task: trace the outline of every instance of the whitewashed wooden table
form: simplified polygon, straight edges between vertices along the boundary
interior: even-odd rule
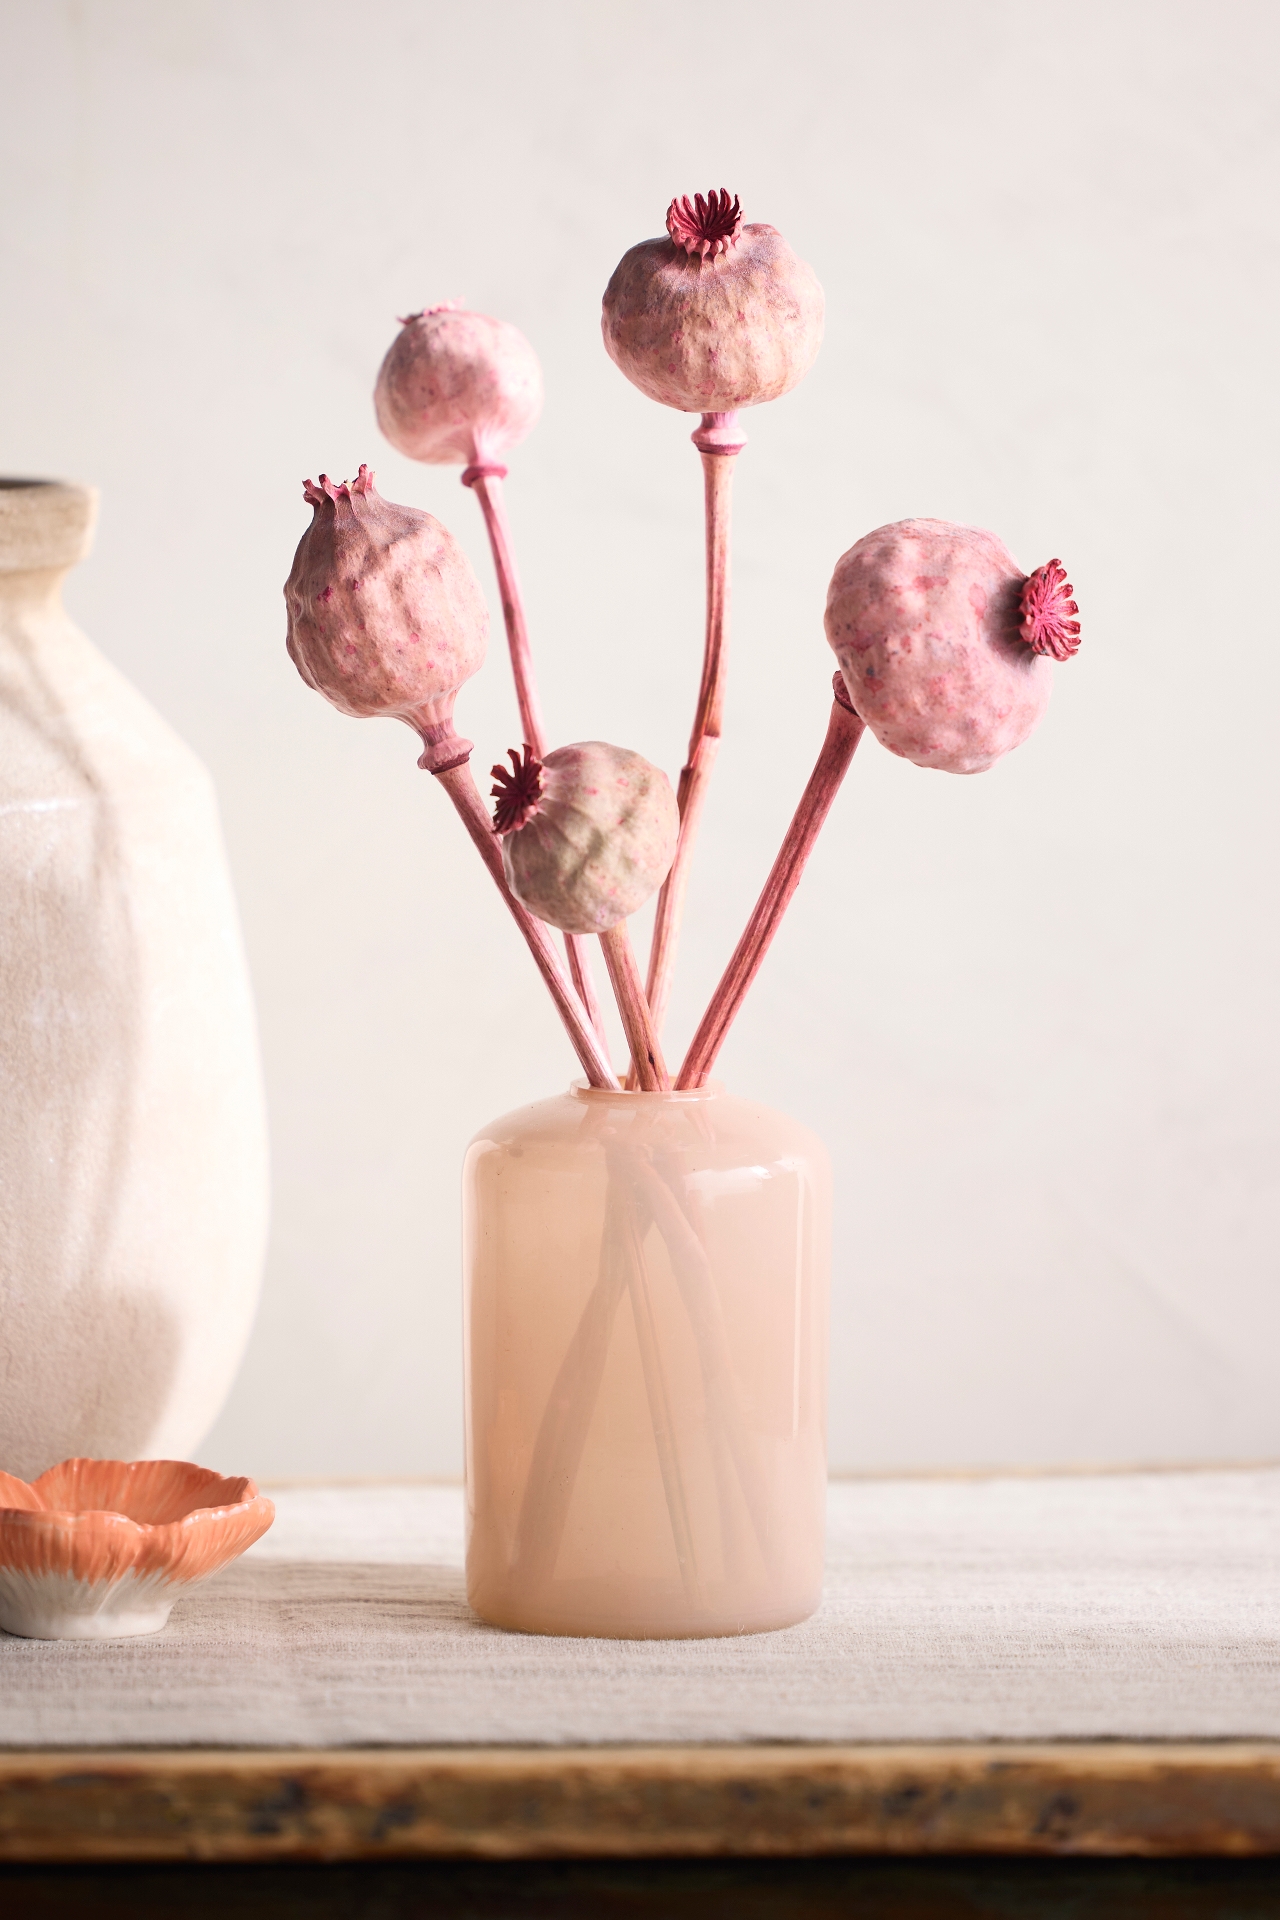
[[[242,1859],[915,1851],[1280,1852],[1280,1468],[1190,1472],[844,1481],[832,1484],[828,1584],[819,1614],[796,1629],[735,1640],[620,1642],[512,1636],[484,1626],[465,1607],[460,1489],[425,1484],[277,1488],[278,1523],[249,1555],[178,1606],[163,1635],[104,1644],[0,1641],[0,1859]]]

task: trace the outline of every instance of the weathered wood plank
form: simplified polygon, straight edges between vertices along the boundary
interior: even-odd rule
[[[954,1853],[1192,1855],[1280,1854],[1280,1743],[1190,1745],[1108,1743],[1069,1745],[812,1746],[281,1751],[11,1752],[0,1754],[0,1861],[80,1861],[599,1857]]]

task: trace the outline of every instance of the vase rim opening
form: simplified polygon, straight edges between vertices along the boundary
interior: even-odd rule
[[[96,488],[76,482],[23,476],[0,476],[0,574],[66,570],[87,557],[97,516],[98,496]]]
[[[584,1080],[573,1080],[569,1090],[573,1096],[594,1101],[612,1101],[664,1103],[695,1103],[723,1095],[725,1091],[723,1083],[713,1079],[696,1088],[682,1089],[673,1088],[665,1092],[620,1088],[595,1088]]]

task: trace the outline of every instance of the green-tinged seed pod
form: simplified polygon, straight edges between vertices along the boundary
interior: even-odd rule
[[[638,910],[663,882],[674,858],[679,828],[678,807],[667,776],[637,753],[593,740],[556,749],[540,762],[527,746],[523,755],[511,750],[512,767],[494,766],[495,829],[501,837],[505,872],[513,894],[537,917],[564,932],[583,935],[603,933]]]

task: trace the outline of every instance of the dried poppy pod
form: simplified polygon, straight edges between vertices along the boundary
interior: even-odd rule
[[[457,690],[484,662],[489,618],[483,597],[466,556],[445,527],[426,512],[388,502],[376,492],[371,471],[363,464],[355,481],[334,484],[327,476],[304,484],[304,497],[314,509],[313,521],[299,543],[285,588],[288,650],[303,679],[342,712],[358,717],[385,715],[403,720],[420,734],[425,748],[419,764],[437,773],[465,758],[471,747],[453,732],[452,715]]]
[[[674,856],[679,827],[677,803],[666,775],[636,753],[599,742],[584,742],[551,751],[542,762],[527,747],[522,755],[511,750],[512,769],[494,766],[495,830],[501,837],[504,867],[512,892],[538,918],[567,933],[603,934],[636,911],[663,882]]]
[[[504,454],[523,439],[537,421],[544,401],[540,365],[524,336],[509,323],[444,304],[407,317],[381,364],[375,388],[375,410],[380,429],[397,450],[423,463],[487,467],[500,466]]]
[[[1066,658],[1078,648],[1079,623],[1066,617],[1077,611],[1065,573],[1056,559],[1028,577],[993,533],[928,518],[887,525],[867,535],[842,556],[831,579],[825,618],[826,631],[855,709],[887,749],[921,766],[959,773],[980,773],[1029,736],[1045,710],[1053,681],[1050,658]]]
[[[812,365],[823,337],[824,297],[812,268],[796,257],[778,231],[765,223],[743,226],[738,200],[722,192],[674,200],[667,213],[667,236],[639,243],[623,256],[604,294],[602,324],[606,350],[628,378],[654,401],[689,412],[724,413],[777,398],[795,386]]]

